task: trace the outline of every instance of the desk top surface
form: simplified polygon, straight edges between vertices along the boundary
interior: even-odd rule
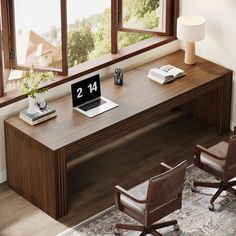
[[[35,126],[31,126],[20,119],[17,115],[6,120],[7,123],[15,127],[22,132],[28,135],[52,150],[57,150],[77,141],[85,138],[113,126],[147,110],[164,103],[178,96],[205,84],[222,76],[232,71],[225,68],[198,57],[196,65],[187,65],[183,63],[184,52],[180,50],[128,71],[124,73],[124,82],[123,86],[116,86],[113,82],[113,78],[107,79],[101,82],[102,95],[120,105],[117,108],[110,110],[95,117],[90,118],[72,109],[72,104],[71,93],[49,103],[49,106],[57,109],[57,117],[42,123]],[[166,64],[170,64],[185,70],[186,75],[167,84],[161,85],[151,80],[146,77],[150,68],[160,67]]]

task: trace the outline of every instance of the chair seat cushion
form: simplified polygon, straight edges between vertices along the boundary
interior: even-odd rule
[[[222,173],[224,172],[225,164],[225,160],[219,160],[212,157],[202,152],[201,151],[200,159],[201,163],[207,166],[212,169],[218,171],[216,172]],[[228,143],[226,142],[221,142],[217,144],[208,149],[207,150],[212,153],[218,156],[222,157],[226,157],[228,148]]]
[[[126,197],[121,195],[121,203],[125,212],[132,216],[136,216],[135,218],[143,222],[144,213],[146,205],[147,204],[140,204],[133,201]],[[149,182],[147,181],[144,182],[130,189],[129,192],[134,198],[141,200],[145,200],[147,195],[148,185]]]

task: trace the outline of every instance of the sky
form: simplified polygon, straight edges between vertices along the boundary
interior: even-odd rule
[[[16,30],[22,29],[27,30],[32,30],[39,34],[45,33],[50,30],[52,25],[57,25],[55,26],[60,27],[60,0],[15,0],[15,8],[16,26]],[[102,12],[105,8],[110,7],[111,0],[67,0],[67,21],[69,25],[74,22],[75,18],[85,18],[93,14]]]

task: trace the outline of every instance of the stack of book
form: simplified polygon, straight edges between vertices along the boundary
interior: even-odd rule
[[[19,117],[23,120],[31,125],[35,125],[52,118],[56,116],[56,110],[48,107],[44,108],[46,109],[39,110],[34,114],[29,114],[26,109],[20,112],[20,113]]]

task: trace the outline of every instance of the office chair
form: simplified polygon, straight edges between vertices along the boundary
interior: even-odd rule
[[[213,188],[218,188],[217,192],[213,196],[210,200],[209,210],[214,210],[214,202],[221,193],[226,190],[236,196],[236,190],[232,187],[236,185],[236,181],[229,181],[236,176],[236,135],[235,135],[230,138],[229,142],[221,142],[207,149],[199,145],[196,146],[196,151],[194,157],[194,164],[199,168],[214,176],[217,179],[221,181],[216,183],[208,182],[202,182],[194,181],[192,191],[196,193],[196,188],[197,186]],[[235,134],[236,134],[236,128],[234,128]]]
[[[187,162],[185,161],[173,168],[163,163],[160,164],[162,168],[165,172],[159,175],[155,176],[144,182],[127,191],[119,186],[115,186],[115,203],[117,208],[143,225],[120,224],[116,224],[116,229],[122,229],[138,231],[142,231],[141,236],[148,234],[157,235],[162,235],[155,230],[165,227],[173,225],[175,230],[179,230],[179,227],[177,223],[177,220],[173,220],[154,224],[154,223],[178,209],[180,209],[182,205],[182,194],[183,186],[187,164]]]

